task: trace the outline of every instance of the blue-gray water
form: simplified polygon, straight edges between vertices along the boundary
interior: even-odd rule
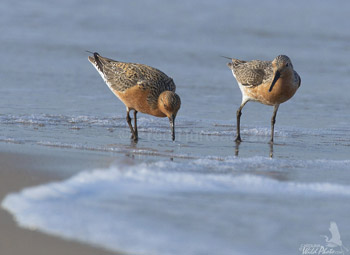
[[[350,136],[349,99],[350,67],[349,62],[350,40],[348,16],[350,1],[224,1],[59,1],[41,1],[15,2],[2,1],[1,34],[0,40],[2,48],[0,95],[0,142],[17,143],[50,148],[54,147],[114,153],[116,161],[110,168],[82,174],[64,182],[31,189],[8,197],[2,204],[14,214],[21,225],[117,250],[150,254],[299,254],[299,246],[307,243],[325,245],[323,235],[329,235],[329,221],[337,221],[344,246],[350,246],[350,221],[348,216],[350,197]],[[130,142],[130,133],[125,121],[125,107],[109,90],[88,60],[85,50],[96,51],[105,56],[123,61],[144,63],[159,68],[174,79],[182,104],[176,122],[177,141],[172,143],[168,120],[139,114],[139,142],[135,145]],[[254,59],[271,60],[279,54],[288,54],[302,80],[301,87],[290,101],[281,105],[277,117],[275,145],[270,159],[271,148],[268,144],[272,107],[248,102],[242,114],[242,137],[244,141],[237,149],[234,144],[235,112],[241,101],[240,91],[222,55],[249,60]],[[139,155],[131,166],[122,162],[124,154]]]

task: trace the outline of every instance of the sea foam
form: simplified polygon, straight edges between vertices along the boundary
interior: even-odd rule
[[[350,197],[350,186],[326,182],[309,182],[283,181],[265,176],[244,172],[251,168],[260,169],[287,166],[297,168],[306,167],[328,169],[334,167],[343,168],[349,161],[305,161],[277,160],[261,157],[242,159],[232,157],[221,160],[206,158],[181,162],[162,161],[132,165],[114,164],[109,168],[82,172],[67,180],[25,189],[21,192],[8,195],[1,205],[14,215],[18,223],[22,226],[81,241],[87,242],[113,250],[145,254],[200,254],[205,251],[214,254],[219,248],[222,254],[242,254],[227,239],[231,233],[229,229],[223,229],[220,235],[211,235],[225,220],[229,221],[231,213],[238,209],[234,197],[255,196],[273,197],[282,199],[286,197],[298,199],[323,199],[331,197]],[[215,217],[212,206],[219,203],[220,209],[220,217]],[[202,217],[206,219],[206,224],[202,225]]]

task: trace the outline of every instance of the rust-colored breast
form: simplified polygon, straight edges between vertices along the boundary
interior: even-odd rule
[[[113,91],[113,92],[128,108],[136,110],[136,111],[152,115],[158,117],[165,117],[166,115],[157,108],[152,108],[149,104],[147,99],[150,92],[150,90],[142,88],[138,85],[136,85],[122,92],[114,90]]]
[[[295,93],[298,87],[293,84],[290,80],[291,79],[286,79],[280,78],[275,84],[271,92],[268,91],[271,85],[271,83],[265,83],[255,87],[251,88],[246,88],[245,91],[248,96],[254,100],[255,100],[267,105],[273,105],[280,104],[290,99]]]

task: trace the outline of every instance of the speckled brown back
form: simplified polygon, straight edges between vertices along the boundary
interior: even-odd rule
[[[137,85],[142,90],[148,90],[149,92],[147,100],[152,107],[156,107],[159,95],[164,91],[171,91],[175,92],[176,86],[172,78],[168,77],[165,73],[155,68],[142,64],[122,62],[103,57],[96,53],[95,52],[94,57],[89,57],[90,62],[94,65],[101,74],[111,89],[117,92],[123,92]]]

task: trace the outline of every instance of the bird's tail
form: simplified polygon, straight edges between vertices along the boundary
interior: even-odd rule
[[[225,56],[220,55],[222,56],[219,57],[225,58],[230,60],[234,59],[233,58]]]
[[[242,60],[241,60],[225,56],[221,56],[221,57],[231,60],[231,62],[227,63],[227,65],[230,69],[235,70],[233,69],[241,64],[247,62]]]
[[[96,65],[98,69],[102,72],[103,72],[103,65],[99,58],[100,58],[100,55],[96,52],[92,52],[87,50],[86,52],[93,54],[93,57],[91,56],[88,57],[89,61],[95,65]]]

